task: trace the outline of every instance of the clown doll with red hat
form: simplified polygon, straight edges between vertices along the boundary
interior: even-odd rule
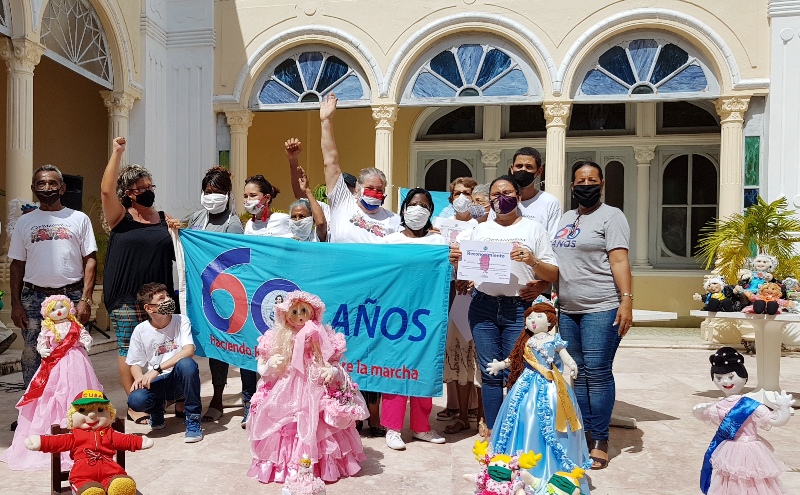
[[[117,412],[103,392],[96,390],[85,390],[75,397],[67,414],[67,426],[73,431],[60,435],[32,435],[25,440],[25,447],[31,450],[51,453],[69,451],[74,463],[69,478],[71,488],[76,495],[136,495],[136,485],[121,466],[115,462],[113,457],[117,450],[135,451],[152,447],[153,440],[145,436],[138,436],[117,432],[111,427]]]

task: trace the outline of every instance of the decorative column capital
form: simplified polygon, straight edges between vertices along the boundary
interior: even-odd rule
[[[100,93],[104,103],[107,108],[110,117],[118,116],[123,117],[127,117],[134,104],[135,97],[127,93],[102,90]]]
[[[227,122],[231,129],[231,133],[242,133],[247,134],[249,127],[252,125],[254,114],[251,110],[244,109],[238,110],[229,110],[225,112]]]
[[[33,73],[35,67],[40,61],[45,48],[42,44],[23,38],[21,39],[8,39],[0,41],[0,59],[5,60],[9,72],[22,72]]]
[[[376,123],[376,129],[393,130],[395,122],[397,118],[398,109],[397,105],[391,104],[383,104],[385,105],[373,106],[372,109],[372,116]]]
[[[566,127],[571,110],[571,103],[567,102],[556,102],[554,103],[544,103],[542,106],[544,110],[544,115],[547,123],[547,127],[555,126],[560,127]]]
[[[634,147],[634,155],[638,166],[650,166],[651,162],[655,157],[655,146],[642,146],[640,147]]]
[[[715,106],[716,110],[721,119],[721,123],[744,123],[744,117],[749,105],[750,97],[748,96],[735,96],[733,97],[722,97],[715,101]]]
[[[488,149],[486,150],[481,150],[482,155],[481,160],[485,167],[496,167],[500,160],[501,150],[497,149]]]

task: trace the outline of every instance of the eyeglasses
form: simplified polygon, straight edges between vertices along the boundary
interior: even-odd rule
[[[149,190],[155,191],[157,185],[153,184],[152,183],[149,187],[139,188],[129,188],[128,191],[132,192],[135,194],[139,194],[145,192]]]
[[[493,193],[489,196],[491,200],[495,200],[499,198],[500,196],[513,197],[517,196],[516,192],[514,191],[510,191],[512,192],[504,193]]]

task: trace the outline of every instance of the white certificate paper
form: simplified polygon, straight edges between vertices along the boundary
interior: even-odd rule
[[[457,279],[462,280],[468,280],[476,282],[486,282],[507,284],[510,280],[510,271],[511,267],[510,252],[514,246],[510,243],[485,242],[468,240],[464,240],[459,244],[462,257],[458,264]]]
[[[454,220],[456,219],[447,219],[439,217],[434,218],[434,226],[439,229],[442,236],[450,243],[455,243],[458,235],[463,231],[473,227],[469,222]]]

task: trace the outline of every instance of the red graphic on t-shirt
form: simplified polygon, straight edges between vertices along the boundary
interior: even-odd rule
[[[386,234],[385,228],[382,224],[374,222],[368,221],[362,215],[357,212],[350,220],[353,225],[364,230],[365,230],[378,237],[384,237]]]
[[[174,339],[169,341],[166,341],[157,346],[155,351],[155,355],[158,356],[163,355],[170,352],[178,349],[178,346]]]
[[[61,224],[56,225],[49,225],[35,226],[31,228],[31,242],[33,243],[41,241],[56,240],[68,240],[74,237],[68,226]]]

